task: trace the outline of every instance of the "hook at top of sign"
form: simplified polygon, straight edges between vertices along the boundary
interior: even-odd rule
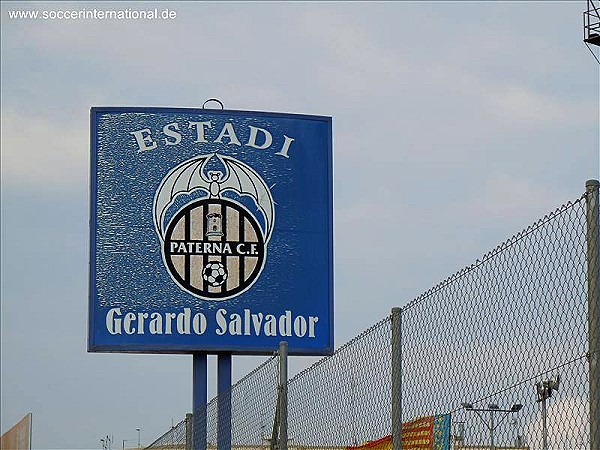
[[[202,108],[203,109],[205,109],[206,104],[210,102],[215,102],[219,104],[222,110],[224,109],[224,105],[223,104],[219,99],[215,98],[209,98],[203,103]]]

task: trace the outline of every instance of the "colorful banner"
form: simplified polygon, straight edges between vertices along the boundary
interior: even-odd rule
[[[402,450],[448,450],[450,442],[450,415],[446,414],[419,418],[403,424],[402,429]]]
[[[402,424],[402,450],[450,450],[450,414],[431,416],[418,418]],[[369,442],[359,446],[351,447],[347,447],[348,450],[392,450],[392,436],[389,435],[378,440]]]
[[[393,436],[389,435],[375,441],[371,441],[359,446],[353,446],[347,447],[347,450],[361,450],[365,449],[374,450],[392,450],[392,437]]]

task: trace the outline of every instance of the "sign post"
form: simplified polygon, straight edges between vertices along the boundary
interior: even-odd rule
[[[206,450],[207,446],[207,437],[206,433],[207,425],[207,417],[206,406],[208,402],[207,393],[207,357],[206,353],[200,352],[193,352],[193,382],[192,386],[193,392],[193,434],[192,438],[194,450]]]
[[[232,358],[230,353],[222,353],[218,355],[218,365],[217,369],[218,379],[217,387],[218,403],[217,433],[218,439],[218,450],[231,450],[231,368]]]
[[[325,355],[333,353],[333,247],[332,134],[331,117],[246,111],[173,108],[101,107],[91,109],[90,282],[88,352],[193,353],[194,414],[206,406],[206,354],[218,354],[218,384],[223,406],[229,415],[219,420],[219,447],[228,450],[231,444],[228,397],[231,385],[231,354],[273,354],[281,341],[287,341],[290,355]],[[206,418],[194,417],[195,448],[206,448]]]

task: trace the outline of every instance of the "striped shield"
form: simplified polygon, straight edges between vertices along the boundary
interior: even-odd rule
[[[262,230],[255,217],[242,205],[229,199],[215,198],[205,198],[188,204],[181,209],[168,224],[163,247],[163,257],[171,277],[183,289],[198,297],[209,300],[224,300],[246,291],[257,280],[264,265],[266,249]]]

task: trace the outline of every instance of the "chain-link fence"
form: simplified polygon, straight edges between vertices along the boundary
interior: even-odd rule
[[[188,426],[188,417],[174,426],[168,431],[154,442],[149,448],[172,449],[178,449],[185,447],[186,437],[186,433]]]
[[[288,434],[290,445],[316,448],[357,445],[366,441],[376,439],[390,433],[391,415],[391,366],[390,362],[391,322],[387,317],[336,351],[334,355],[324,358],[289,381],[288,386]]]
[[[465,450],[538,449],[598,450],[591,445],[597,431],[590,429],[590,418],[598,415],[597,390],[590,381],[589,367],[598,367],[598,354],[589,350],[598,346],[598,312],[588,315],[588,296],[591,305],[598,304],[598,287],[593,280],[598,278],[598,189],[597,185],[584,196],[557,209],[467,267],[416,298],[323,359],[287,382],[287,449],[333,449],[364,446],[371,449],[413,449]],[[273,429],[276,413],[279,357],[272,357],[231,388],[227,400],[231,399],[231,447],[236,448],[284,448]],[[205,431],[192,427],[188,418],[153,443],[149,449],[193,448],[191,434]],[[218,396],[207,405],[207,447],[218,447]],[[596,274],[588,278],[588,267]]]
[[[462,443],[495,446],[527,446],[542,449],[541,410],[535,386],[538,381],[560,378],[562,384],[547,402],[550,406],[546,413],[549,448],[574,449],[585,448],[589,438],[588,423],[587,321],[586,218],[584,198],[562,207],[510,239],[482,258],[425,293],[402,309],[402,411],[404,419],[451,412],[454,433]]]
[[[278,371],[279,357],[272,357],[233,386],[230,392],[231,410],[231,442],[233,446],[246,445],[264,445],[271,437],[275,407],[277,399]],[[220,398],[216,397],[208,403],[207,414],[207,440],[208,446],[215,446],[218,442],[218,402]]]

